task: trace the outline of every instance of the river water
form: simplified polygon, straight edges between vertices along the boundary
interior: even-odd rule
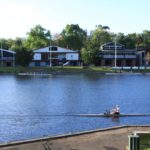
[[[82,117],[66,116],[72,114],[80,114],[95,113],[93,114],[103,113],[106,109],[110,109],[116,104],[120,105],[122,113],[135,113],[150,114],[150,76],[138,75],[131,76],[131,75],[120,76],[108,75],[97,75],[80,74],[78,75],[62,75],[40,76],[26,76],[4,75],[0,75],[0,143],[4,142],[48,136],[71,133],[82,131],[97,129],[128,124],[131,125],[145,125],[150,124],[150,117],[122,117],[118,119],[99,117]]]

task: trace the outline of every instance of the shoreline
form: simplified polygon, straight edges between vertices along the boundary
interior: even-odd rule
[[[150,74],[150,69],[139,70],[135,70],[127,69],[129,70],[123,69],[114,69],[111,67],[97,67],[93,66],[87,67],[77,66],[73,66],[63,67],[63,68],[59,66],[60,67],[56,66],[58,67],[0,67],[0,74],[98,74],[115,75],[123,75],[130,74],[128,75],[134,74],[138,75],[139,74]]]
[[[48,150],[54,149],[52,150],[58,150],[61,146],[61,150],[93,150],[106,149],[105,147],[109,147],[107,149],[110,150],[114,149],[115,150],[122,150],[122,148],[126,149],[125,148],[128,144],[128,135],[135,131],[150,131],[150,125],[125,125],[121,126],[117,126],[109,128],[100,129],[87,131],[74,133],[75,134],[68,134],[56,136],[49,137],[45,137],[20,141],[3,143],[0,144],[0,149],[5,150],[9,148],[17,150],[43,150],[47,149],[44,147],[49,147],[49,149]]]

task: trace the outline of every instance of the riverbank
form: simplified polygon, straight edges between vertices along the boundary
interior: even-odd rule
[[[0,146],[0,150],[125,150],[128,145],[128,135],[136,131],[150,131],[150,127],[149,125],[147,126],[122,126],[104,129],[90,131],[67,135],[58,136],[54,137],[47,137],[43,138],[17,142],[2,144]]]
[[[26,73],[29,74],[57,74],[62,73],[60,74],[79,73],[88,73],[93,74],[98,73],[103,74],[116,73],[120,74],[133,73],[139,73],[141,74],[146,73],[150,73],[150,69],[144,69],[142,70],[138,69],[132,70],[134,69],[116,69],[109,67],[98,67],[92,66],[88,67],[76,66],[67,66],[63,67],[59,66],[56,66],[52,67],[0,67],[0,73],[3,74],[3,73],[10,74]]]

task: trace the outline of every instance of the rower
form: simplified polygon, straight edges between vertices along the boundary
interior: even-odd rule
[[[120,109],[119,105],[116,105],[116,113],[119,114],[120,113]]]
[[[114,107],[111,111],[111,114],[120,114],[120,109],[119,105],[116,105],[115,108]]]

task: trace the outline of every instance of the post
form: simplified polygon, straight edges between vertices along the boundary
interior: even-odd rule
[[[15,67],[15,57],[13,52],[13,67]]]
[[[50,57],[50,68],[52,66],[51,59],[51,46],[49,47]]]
[[[115,68],[117,65],[117,47],[116,40],[116,36],[115,38]]]
[[[1,42],[1,67],[3,67],[3,55],[2,44],[2,40]]]
[[[129,140],[128,138],[129,145],[127,146],[129,147],[128,150],[140,150],[140,140],[139,142],[140,139],[138,135],[130,135],[128,136]]]
[[[50,58],[50,67],[52,67],[52,62],[51,59],[52,58],[51,54],[52,56],[51,52],[52,48],[51,50],[51,38],[50,31],[48,31],[49,37],[50,42],[49,40],[49,46]]]

